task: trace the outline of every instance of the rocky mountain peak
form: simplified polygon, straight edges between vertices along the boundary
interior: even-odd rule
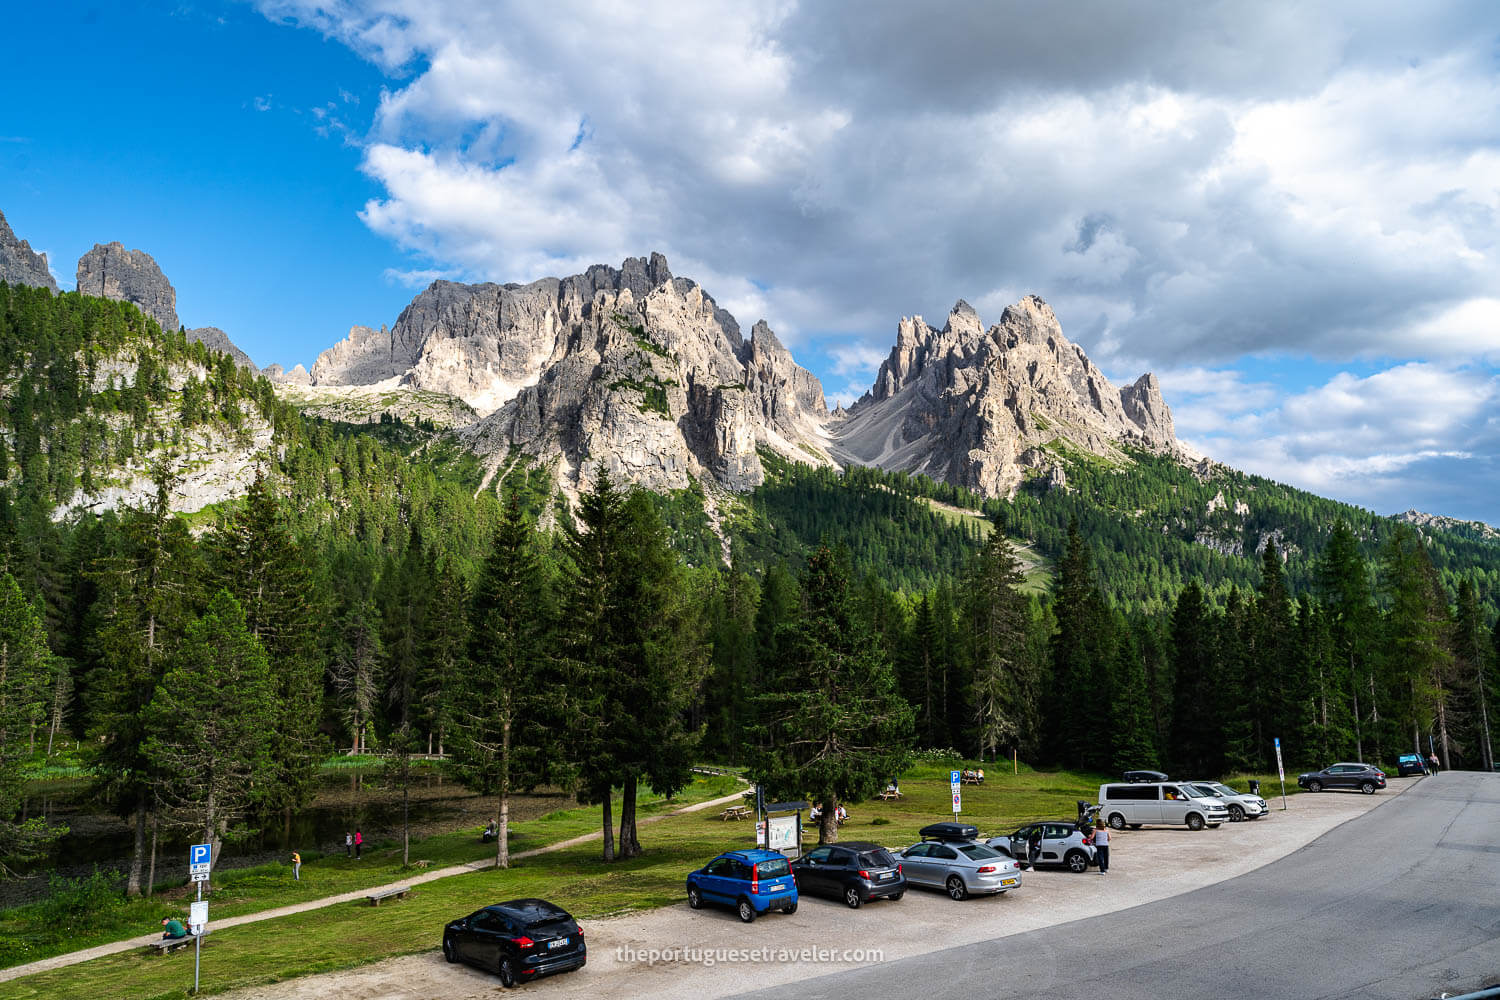
[[[0,281],[15,285],[24,285],[47,288],[56,294],[59,288],[49,269],[46,254],[34,252],[28,241],[17,238],[2,212],[0,212]]]
[[[842,461],[924,474],[992,496],[1011,494],[1032,469],[1058,483],[1056,445],[1122,459],[1122,444],[1176,452],[1171,417],[1154,376],[1147,375],[1118,391],[1077,346],[1067,341],[1051,308],[1038,296],[1029,296],[1003,310],[999,322],[985,331],[975,310],[960,299],[941,331],[935,331],[918,317],[902,318],[891,355],[883,362],[872,389],[831,426],[831,453]]]
[[[176,291],[151,255],[142,250],[127,250],[119,241],[107,244],[97,244],[79,260],[77,270],[77,289],[80,293],[132,303],[148,316],[156,320],[164,330],[177,331],[180,327],[176,309]]]

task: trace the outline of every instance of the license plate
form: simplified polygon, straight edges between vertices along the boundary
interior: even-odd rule
[[[878,881],[887,881],[893,878],[893,874],[889,873],[883,873],[878,876]]]
[[[547,946],[549,950],[555,949],[567,946],[570,942],[570,938],[565,937],[548,942]]]
[[[1012,878],[1010,879],[1005,879],[1001,881],[1002,886],[1013,886],[1017,884],[1017,879]]]

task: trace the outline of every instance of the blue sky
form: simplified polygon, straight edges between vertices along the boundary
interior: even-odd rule
[[[253,3],[30,5],[7,12],[6,108],[0,109],[0,208],[69,286],[77,257],[99,240],[152,252],[177,288],[184,323],[222,326],[258,363],[306,364],[355,324],[388,323],[431,276],[521,282],[659,249],[748,324],[764,316],[838,401],[868,387],[904,313],[938,323],[960,296],[992,322],[1007,303],[1036,292],[1054,306],[1068,335],[1118,381],[1156,370],[1185,442],[1220,461],[1388,513],[1412,507],[1500,523],[1496,460],[1500,446],[1500,14],[1492,3],[1145,4],[868,0],[854,19],[832,4],[561,0],[545,5],[434,0],[257,0]]]

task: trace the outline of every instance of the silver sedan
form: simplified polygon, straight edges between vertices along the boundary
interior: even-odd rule
[[[1021,886],[1021,874],[1019,864],[1008,856],[985,845],[972,841],[924,841],[907,848],[899,854],[905,876],[910,884],[944,889],[953,900],[961,900],[971,895],[1004,893]]]

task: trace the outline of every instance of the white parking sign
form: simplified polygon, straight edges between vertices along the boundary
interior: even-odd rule
[[[959,813],[961,809],[961,771],[954,770],[950,772],[950,781],[952,797],[952,807],[955,814]]]

